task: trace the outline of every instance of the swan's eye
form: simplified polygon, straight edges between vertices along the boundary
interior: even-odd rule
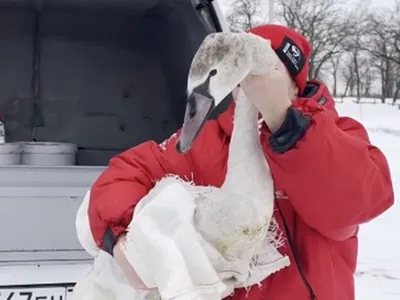
[[[217,74],[217,70],[215,69],[214,69],[210,71],[209,76],[212,77],[216,75]]]

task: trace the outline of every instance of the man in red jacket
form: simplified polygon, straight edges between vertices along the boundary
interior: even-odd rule
[[[274,179],[276,194],[276,211],[274,215],[285,236],[286,243],[279,250],[283,255],[289,255],[292,265],[266,278],[260,287],[254,286],[248,291],[239,289],[234,292],[233,299],[267,300],[354,300],[354,275],[357,259],[357,236],[359,225],[368,222],[388,209],[394,202],[393,188],[387,162],[381,151],[370,143],[367,133],[360,123],[347,117],[339,117],[334,107],[334,102],[324,83],[307,80],[309,65],[310,45],[301,35],[286,27],[274,25],[255,27],[251,32],[271,41],[272,46],[280,60],[276,70],[262,76],[248,76],[241,85],[248,99],[259,108],[264,121],[261,133],[261,141]],[[112,159],[108,167],[92,187],[88,213],[91,233],[96,246],[121,259],[118,240],[123,237],[137,203],[165,174],[176,174],[183,178],[192,178],[196,184],[220,186],[224,182],[229,140],[233,126],[232,122],[233,106],[216,120],[207,122],[190,151],[184,155],[176,152],[178,135],[174,135],[162,145],[149,141],[131,149]]]

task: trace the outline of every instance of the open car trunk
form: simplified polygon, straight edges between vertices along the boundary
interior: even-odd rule
[[[186,80],[192,57],[207,33],[221,30],[217,4],[205,1],[200,4],[190,0],[43,0],[39,3],[32,0],[2,0],[0,6],[0,113],[5,121],[7,142],[29,141],[62,142],[75,143],[78,147],[78,166],[0,166],[0,234],[5,242],[0,246],[0,266],[9,265],[84,262],[90,259],[78,242],[75,231],[75,216],[84,194],[113,156],[142,142],[150,139],[160,142],[178,129],[183,119],[186,97]],[[0,275],[0,285],[17,283],[4,282]]]
[[[181,127],[185,105],[186,77],[192,57],[207,33],[221,29],[213,5],[207,1],[202,4],[189,0],[41,0],[3,0],[0,5],[0,114],[5,118],[7,142],[24,141],[67,142],[77,144],[78,150],[77,165],[106,165],[111,157],[150,138],[159,142]]]

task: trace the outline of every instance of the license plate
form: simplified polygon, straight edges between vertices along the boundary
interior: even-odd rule
[[[41,288],[37,288],[31,287],[33,288],[0,288],[0,300],[66,300],[66,288],[62,287]]]

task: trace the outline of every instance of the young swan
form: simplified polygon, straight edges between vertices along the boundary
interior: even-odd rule
[[[194,218],[196,227],[205,239],[213,245],[228,261],[235,262],[242,261],[247,267],[252,257],[261,246],[266,237],[268,228],[272,218],[274,203],[273,181],[260,142],[258,126],[258,118],[259,112],[256,107],[247,100],[244,94],[240,93],[237,99],[233,121],[234,126],[229,147],[226,178],[222,186],[206,193],[198,193]],[[248,74],[259,75],[265,74],[276,67],[278,59],[271,46],[269,41],[250,33],[216,33],[208,35],[193,58],[188,78],[188,99],[183,127],[178,142],[177,149],[183,152],[188,151],[213,108],[220,103]],[[204,187],[191,186],[191,190],[204,189]]]

